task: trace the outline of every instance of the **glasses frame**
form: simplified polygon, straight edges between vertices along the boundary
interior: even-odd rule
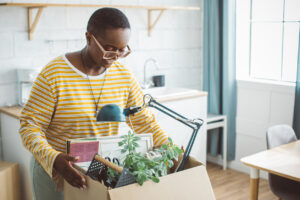
[[[103,57],[102,58],[107,60],[112,59],[114,59],[117,55],[117,58],[124,58],[128,56],[131,52],[131,50],[128,44],[126,47],[128,48],[128,51],[124,51],[123,53],[120,53],[119,50],[115,51],[106,51],[103,47],[94,36],[95,35],[91,34],[92,37],[95,41],[97,45],[102,52],[103,53]],[[110,53],[116,55],[112,57],[104,57],[106,56],[104,55]]]

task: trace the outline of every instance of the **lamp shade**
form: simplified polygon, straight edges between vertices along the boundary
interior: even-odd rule
[[[108,104],[104,106],[103,106],[98,113],[96,119],[97,121],[112,122],[125,122],[126,120],[126,118],[123,109],[121,108],[116,104]]]

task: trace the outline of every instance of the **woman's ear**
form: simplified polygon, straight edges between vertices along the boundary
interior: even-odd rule
[[[87,32],[85,33],[87,45],[89,46],[91,42],[91,36],[89,32]]]

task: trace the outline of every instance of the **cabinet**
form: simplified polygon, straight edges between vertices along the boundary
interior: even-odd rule
[[[21,138],[19,134],[19,129],[20,125],[18,119],[3,113],[0,114],[1,124],[1,136],[2,156],[4,161],[10,162],[14,162],[19,164],[20,184],[21,185],[20,190],[21,196],[20,194],[22,200],[33,200],[29,170],[30,161],[31,155],[25,148],[22,143]]]

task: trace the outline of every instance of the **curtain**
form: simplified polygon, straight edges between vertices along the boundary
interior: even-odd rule
[[[299,34],[298,51],[297,73],[296,86],[295,96],[294,113],[293,124],[293,128],[295,131],[298,138],[299,140],[300,138],[300,28],[299,30]]]
[[[203,52],[204,50],[203,89],[208,92],[208,112],[215,114],[223,114],[227,116],[227,160],[235,160],[236,116],[236,104],[237,100],[236,89],[235,51],[235,0],[204,0],[204,45]],[[212,155],[217,155],[223,148],[221,147],[222,143],[222,137],[220,130],[212,130],[208,135],[208,152]]]

